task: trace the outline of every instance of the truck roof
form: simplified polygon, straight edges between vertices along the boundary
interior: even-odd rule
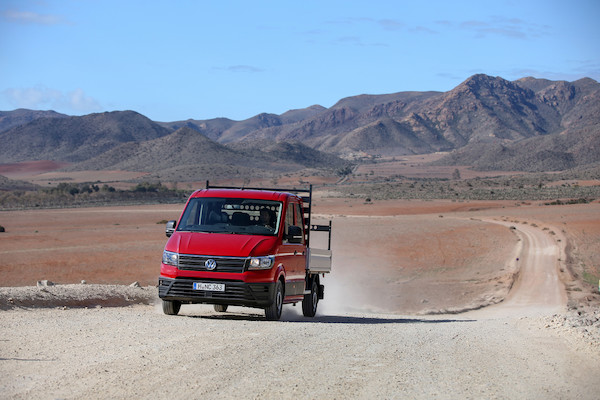
[[[289,197],[299,198],[300,197],[290,193],[264,190],[242,189],[202,189],[194,192],[190,197],[212,197],[233,198],[256,199],[264,200],[283,201]]]

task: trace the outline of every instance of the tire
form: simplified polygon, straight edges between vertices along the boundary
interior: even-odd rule
[[[302,304],[302,309],[304,317],[314,317],[316,314],[319,297],[318,299],[318,284],[316,279],[313,279],[310,286],[310,293],[305,295]]]
[[[216,312],[226,312],[228,308],[228,305],[215,304],[213,307]]]
[[[164,314],[169,315],[176,315],[180,312],[181,302],[177,301],[173,301],[163,300],[162,303],[162,307]]]
[[[268,321],[276,321],[280,319],[282,311],[284,293],[283,292],[281,281],[278,280],[276,284],[273,302],[269,307],[265,308],[265,316]]]

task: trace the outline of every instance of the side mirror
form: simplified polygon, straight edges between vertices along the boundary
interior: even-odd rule
[[[297,226],[292,225],[288,227],[287,241],[288,239],[289,243],[302,243],[302,230],[301,228]]]
[[[165,233],[167,237],[170,237],[174,232],[176,227],[177,221],[173,220],[166,222],[166,226]]]

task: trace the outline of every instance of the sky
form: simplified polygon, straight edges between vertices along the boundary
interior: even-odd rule
[[[70,115],[131,109],[159,122],[224,117],[241,121],[263,112],[276,114],[317,104],[329,108],[342,98],[363,94],[385,94],[406,91],[449,91],[477,72],[512,80],[528,76],[547,79],[573,81],[587,76],[600,82],[600,1],[596,0],[451,0],[287,1],[187,0],[0,0],[0,111],[19,109],[51,110]]]

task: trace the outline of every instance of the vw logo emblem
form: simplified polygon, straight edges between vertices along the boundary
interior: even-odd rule
[[[213,259],[209,259],[205,261],[205,266],[207,270],[213,270],[216,268],[217,264],[215,260]]]

